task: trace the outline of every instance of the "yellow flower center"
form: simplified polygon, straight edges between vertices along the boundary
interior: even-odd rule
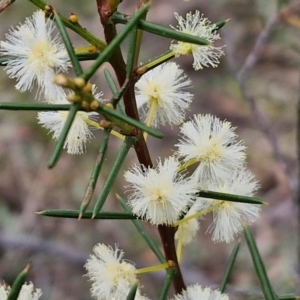
[[[209,140],[209,145],[208,145],[206,150],[205,153],[200,156],[199,160],[203,161],[208,162],[218,161],[220,158],[222,154],[223,150],[219,142],[219,140],[213,137]]]
[[[193,47],[193,45],[189,43],[183,42],[178,42],[178,44],[176,48],[176,54],[184,55],[188,55],[192,53]]]
[[[149,95],[151,96],[151,98],[157,99],[158,97],[157,85],[155,81],[152,80],[151,82],[150,80],[148,84],[150,89]]]
[[[166,195],[167,193],[166,189],[163,189],[159,188],[155,190],[154,189],[152,196],[154,201],[162,204],[165,202]]]
[[[28,63],[30,64],[34,63],[38,61],[37,67],[41,70],[43,70],[47,67],[53,67],[53,63],[51,57],[52,52],[53,54],[53,46],[47,41],[41,41],[41,42],[34,44],[31,48],[31,52],[28,58]]]
[[[118,285],[120,279],[125,278],[126,278],[130,281],[129,282],[133,283],[135,278],[135,271],[134,267],[129,264],[122,262],[123,263],[111,264],[107,264],[107,265],[106,269],[108,274],[110,274],[110,277],[113,281],[115,285]]]

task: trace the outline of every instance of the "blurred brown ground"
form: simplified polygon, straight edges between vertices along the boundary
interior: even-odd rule
[[[210,113],[232,122],[247,146],[248,166],[262,184],[258,196],[271,204],[264,206],[259,220],[251,227],[254,233],[271,281],[278,295],[299,293],[298,232],[298,207],[297,203],[298,168],[296,140],[297,118],[297,104],[299,97],[299,66],[300,28],[292,26],[283,20],[277,24],[259,56],[257,64],[247,74],[245,86],[252,94],[267,123],[276,135],[281,161],[275,157],[273,149],[254,116],[233,74],[240,69],[266,23],[281,7],[289,5],[290,1],[231,0],[197,1],[184,2],[180,0],[154,1],[147,20],[164,25],[176,24],[173,11],[184,13],[198,9],[213,22],[228,18],[232,19],[220,32],[222,38],[220,45],[226,44],[226,53],[217,69],[206,69],[196,72],[191,68],[192,58],[186,57],[176,60],[185,70],[193,81],[194,103],[186,118],[195,113]],[[125,251],[125,258],[134,262],[138,268],[158,263],[130,221],[85,221],[55,219],[39,216],[33,213],[48,208],[62,208],[78,209],[86,188],[99,145],[101,134],[95,132],[96,138],[87,145],[87,154],[80,156],[70,156],[64,153],[54,170],[48,170],[46,166],[54,144],[47,132],[38,126],[35,112],[0,111],[0,278],[11,284],[15,276],[29,261],[34,262],[28,279],[44,291],[43,299],[90,299],[90,284],[84,274],[83,263],[95,244],[99,242],[112,245],[116,243]],[[197,283],[218,287],[234,244],[213,244],[208,233],[204,233],[211,220],[204,220],[195,242],[185,249],[182,264],[182,270],[187,284]],[[260,294],[260,289],[244,239],[241,234],[242,245],[227,291],[232,299],[257,299]],[[95,1],[56,1],[50,2],[57,10],[67,16],[72,12],[77,14],[82,25],[101,38],[102,30],[98,19]],[[33,5],[25,1],[17,1],[0,15],[0,39],[4,39],[4,35],[10,27],[20,23],[36,9]],[[177,140],[178,128],[161,128],[167,137],[162,140],[149,139],[149,146],[153,158],[170,155]],[[10,101],[32,102],[34,94],[19,94],[14,89],[14,81],[7,78],[5,72],[0,71],[1,102]],[[145,33],[141,60],[146,61],[168,49],[169,41]],[[145,292],[151,299],[157,299],[164,272],[141,277]],[[96,199],[118,151],[119,142],[111,137],[109,157],[98,184],[94,199]],[[113,192],[122,193],[124,183],[121,175],[105,206],[106,210],[122,210]],[[109,94],[100,70],[94,81],[109,99]],[[131,14],[136,1],[124,1],[119,11]],[[84,46],[85,42],[71,33],[75,46]],[[125,167],[137,162],[133,150]],[[148,226],[149,230],[160,242],[155,229]],[[300,14],[295,10],[292,15],[300,18]]]

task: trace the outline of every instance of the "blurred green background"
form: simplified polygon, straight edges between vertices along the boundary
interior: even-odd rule
[[[248,166],[262,185],[258,195],[270,204],[263,207],[259,220],[251,227],[254,233],[271,281],[278,295],[299,293],[298,234],[298,202],[297,115],[299,95],[299,66],[300,28],[297,21],[300,17],[300,1],[246,0],[183,1],[179,0],[160,1],[154,0],[147,20],[167,26],[176,25],[174,11],[184,14],[197,9],[213,22],[231,18],[230,22],[220,30],[221,38],[219,45],[226,44],[225,55],[217,69],[206,69],[195,72],[192,68],[192,57],[184,57],[176,60],[192,79],[195,98],[191,108],[187,115],[187,119],[194,113],[210,113],[229,121],[236,127],[240,138],[244,140],[247,147]],[[0,111],[0,279],[10,283],[30,260],[33,264],[28,279],[44,291],[43,299],[91,299],[89,291],[90,286],[83,265],[94,245],[99,242],[111,245],[118,244],[125,252],[125,258],[135,263],[137,269],[158,263],[130,221],[105,221],[56,219],[39,216],[33,213],[48,208],[62,208],[78,209],[83,198],[100,143],[101,133],[95,132],[95,137],[87,146],[87,152],[80,156],[70,156],[64,152],[57,166],[51,170],[47,170],[47,163],[54,145],[50,135],[37,124],[35,112]],[[187,284],[198,283],[205,286],[218,287],[234,244],[214,244],[206,230],[212,219],[207,218],[201,222],[201,228],[194,243],[185,248],[182,263],[182,271]],[[241,234],[242,245],[227,291],[231,299],[257,299],[261,294],[259,284],[244,239]],[[71,12],[77,14],[82,25],[99,37],[103,37],[95,1],[54,1],[48,2],[65,16],[69,16]],[[18,0],[0,15],[0,40],[5,39],[5,33],[31,15],[35,8],[30,2]],[[236,76],[261,34],[279,12],[286,7],[291,7],[271,28],[266,42],[257,56],[256,64],[249,70],[243,84],[238,82]],[[162,140],[149,139],[149,146],[153,159],[171,155],[178,138],[178,127],[162,127],[166,137]],[[0,75],[1,102],[34,102],[34,93],[18,93],[14,88],[14,83],[2,69]],[[169,49],[170,41],[145,33],[142,48],[141,63]],[[164,275],[164,271],[140,277],[146,295],[157,300]],[[109,155],[97,186],[94,201],[100,192],[121,144],[113,136],[110,141]],[[108,210],[122,210],[115,196],[115,192],[122,194],[124,182],[121,174],[104,208]],[[108,100],[111,96],[102,75],[103,67],[93,79]],[[133,14],[136,1],[125,1],[119,7],[120,12]],[[76,47],[85,46],[86,42],[71,32],[71,37]],[[125,169],[137,161],[133,150],[126,161]],[[155,227],[146,226],[159,244],[159,239]],[[85,61],[84,68],[91,63]],[[123,49],[126,54],[126,40]]]

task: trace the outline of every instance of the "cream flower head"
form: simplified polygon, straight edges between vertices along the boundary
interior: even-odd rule
[[[88,112],[79,111],[76,115],[69,132],[67,138],[65,142],[64,149],[67,149],[67,153],[72,154],[83,154],[86,149],[86,142],[94,136],[88,126],[89,118],[98,114],[93,112],[87,113]],[[68,111],[47,111],[45,112],[39,112],[37,116],[39,123],[44,127],[50,130],[53,134],[53,139],[58,139],[60,135],[64,125],[69,113]]]
[[[157,225],[162,224],[171,225],[177,221],[181,213],[185,211],[191,202],[191,196],[195,190],[194,184],[190,181],[184,178],[179,172],[179,162],[173,157],[166,158],[163,163],[159,158],[156,168],[143,168],[143,171],[140,167],[135,166],[124,174],[125,180],[131,184],[127,187],[132,192],[129,196],[129,204],[132,208],[133,213],[142,218],[144,218],[152,224]]]
[[[135,85],[137,105],[141,112],[141,120],[149,126],[157,127],[161,124],[181,124],[183,121],[185,116],[185,112],[188,108],[193,98],[192,94],[184,90],[185,89],[190,87],[191,82],[175,62],[169,62],[158,66],[144,74]]]
[[[241,141],[237,142],[237,136],[234,132],[234,128],[231,126],[230,122],[222,121],[211,115],[200,115],[195,115],[193,119],[183,124],[180,129],[182,137],[176,145],[178,149],[175,153],[176,156],[182,158],[186,165],[191,165],[198,162],[198,166],[195,171],[194,176],[198,181],[211,179],[212,181],[221,180],[226,177],[231,175],[231,171],[244,165],[245,161],[245,147]]]
[[[5,69],[11,78],[16,78],[18,82],[15,87],[22,92],[27,90],[31,90],[35,81],[37,82],[39,90],[52,98],[56,97],[56,89],[53,79],[56,73],[60,71],[66,71],[70,65],[69,57],[64,45],[61,42],[58,33],[53,37],[53,32],[55,27],[52,20],[46,19],[43,11],[39,10],[30,17],[26,18],[25,22],[16,28],[11,30],[6,36],[7,41],[1,41],[0,46],[0,54],[13,57],[9,60]]]
[[[208,287],[202,288],[200,285],[196,284],[194,285],[188,286],[186,290],[185,290],[180,294],[175,295],[175,297],[171,300],[229,300],[228,296],[225,294],[221,294],[221,292],[217,290],[212,290],[212,289]]]
[[[185,246],[191,243],[195,238],[198,231],[200,227],[197,217],[193,217],[193,215],[197,213],[197,207],[193,204],[187,213],[181,221],[180,219],[180,223],[175,234],[175,239],[183,245]],[[187,221],[184,220],[186,219]]]
[[[29,282],[31,283],[24,283],[21,288],[20,292],[17,299],[20,300],[37,300],[41,297],[42,293],[41,289],[35,289],[33,283]],[[8,295],[11,289],[10,287],[4,284],[0,284],[0,299],[2,300],[6,300]]]
[[[212,232],[212,240],[215,242],[224,242],[228,243],[234,240],[235,235],[239,234],[243,229],[243,223],[250,224],[256,220],[260,211],[260,205],[256,204],[244,203],[210,199],[204,198],[198,198],[193,206],[199,211],[209,211],[213,212],[213,222],[208,230]],[[206,190],[245,196],[253,196],[259,187],[259,185],[250,171],[243,169],[236,169],[231,172],[231,177],[228,177],[221,182],[211,182],[205,185],[204,189]]]
[[[99,128],[99,124],[92,120],[94,117],[98,116],[98,113],[92,112],[78,111],[74,119],[71,127],[68,134],[65,142],[64,149],[67,149],[67,154],[83,154],[86,149],[86,144],[88,140],[94,137],[93,133],[90,129],[89,125],[94,126],[91,128]],[[57,140],[61,133],[68,116],[69,112],[67,111],[42,111],[37,114],[38,122],[40,124],[44,127],[50,130],[53,134],[53,138]],[[62,89],[61,89],[55,102],[57,104],[69,104],[66,98],[66,95]],[[102,98],[104,92],[97,92],[97,87],[93,84],[92,89],[93,98],[100,102],[104,101]],[[47,101],[51,103],[53,99],[47,99]]]
[[[175,54],[175,56],[186,55],[192,54],[194,58],[193,66],[195,70],[201,69],[205,66],[206,67],[212,66],[213,67],[217,67],[219,63],[219,59],[224,53],[222,49],[224,47],[216,47],[212,45],[216,40],[220,39],[220,37],[216,30],[216,25],[212,24],[208,19],[203,17],[197,9],[195,14],[189,13],[186,14],[186,20],[177,13],[174,14],[179,24],[178,24],[177,28],[172,27],[178,31],[195,36],[202,38],[210,42],[210,45],[197,45],[179,41],[172,41],[170,48]]]
[[[117,247],[113,248],[100,243],[95,245],[93,249],[94,254],[90,256],[85,265],[87,271],[87,275],[93,283],[91,290],[92,297],[98,300],[106,300],[108,299],[121,300],[125,299],[132,286],[137,282],[136,269],[132,264],[128,263],[123,260],[124,252]]]

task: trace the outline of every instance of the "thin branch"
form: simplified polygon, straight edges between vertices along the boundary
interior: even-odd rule
[[[264,133],[268,140],[271,145],[275,159],[280,162],[284,167],[285,165],[285,161],[280,152],[277,139],[277,135],[273,129],[268,123],[266,119],[261,111],[258,107],[255,98],[245,86],[243,83],[242,85],[240,85],[242,92],[245,98],[248,102],[250,106],[251,111],[259,126],[262,132]]]
[[[135,78],[127,78],[126,73],[126,65],[124,61],[120,47],[117,47],[112,55],[109,60],[109,62],[112,66],[115,72],[120,86],[123,86],[126,80],[130,80],[131,81],[127,89],[124,94],[123,98],[126,112],[127,115],[139,121],[139,116],[136,104],[134,90]],[[105,37],[107,44],[108,44],[113,40],[117,33],[116,30],[115,25],[110,22],[110,16],[115,12],[110,10],[111,8],[110,1],[106,0],[97,0],[97,7],[101,22],[103,26]],[[152,166],[150,155],[142,133],[137,131],[138,139],[134,146],[138,159],[140,163],[146,166]]]
[[[279,20],[279,15],[274,15],[276,16],[271,17],[264,28],[259,35],[252,50],[251,51],[248,55],[243,65],[240,70],[236,75],[236,77],[237,81],[241,84],[245,81],[247,73],[252,69],[255,64],[256,64],[262,50],[266,44],[269,37]]]
[[[297,117],[297,145],[298,171],[298,193],[296,194],[296,198],[295,200],[296,204],[298,207],[298,221],[299,231],[300,229],[300,185],[299,186],[300,178],[300,72],[299,75],[299,88],[298,86],[299,92],[298,98]],[[298,275],[300,271],[300,241],[298,238]]]
[[[252,50],[248,55],[243,65],[239,71],[236,75],[237,80],[241,85],[245,81],[247,73],[251,70],[254,65],[256,64],[262,50],[266,44],[269,37],[271,33],[275,27],[279,22],[284,20],[288,18],[299,5],[300,7],[300,1],[296,0],[289,5],[283,9],[277,14],[269,19],[266,25],[259,35]]]
[[[129,80],[130,82],[127,89],[124,94],[123,98],[125,107],[126,114],[134,119],[139,120],[139,116],[136,103],[134,89],[134,85],[137,79],[134,71],[131,77],[127,79],[126,66],[119,46],[109,60],[117,76],[120,86],[123,86],[125,80]],[[159,232],[164,249],[166,260],[174,262],[176,269],[176,274],[173,278],[173,283],[176,293],[181,293],[185,286],[177,259],[174,237],[175,232],[172,228],[165,226],[159,226]],[[97,0],[97,5],[98,11],[102,25],[103,25],[105,37],[107,44],[111,42],[117,33],[116,32],[115,25],[110,22],[109,17],[115,12],[110,9],[117,9],[112,5],[118,1],[108,0]],[[134,147],[140,164],[146,167],[152,167],[153,165],[146,142],[141,131],[137,132],[138,140],[135,144]],[[149,1],[144,0],[139,2],[140,6]]]
[[[16,1],[14,0],[0,0],[0,13],[3,11],[14,2]]]
[[[261,53],[267,42],[269,37],[273,30],[280,21],[284,21],[286,19],[293,13],[296,8],[300,6],[300,1],[296,0],[282,10],[277,14],[269,19],[266,25],[257,38],[253,48],[248,55],[239,71],[233,72],[236,79],[239,84],[243,96],[250,106],[252,114],[257,122],[259,127],[269,142],[272,148],[274,156],[281,166],[286,176],[291,191],[295,192],[295,185],[288,164],[281,153],[278,143],[276,133],[273,128],[266,119],[258,106],[254,97],[246,86],[245,81],[250,70],[256,65]],[[233,65],[234,61],[234,52],[231,46],[231,43],[228,43],[229,47],[227,47],[229,59],[228,60],[232,69],[235,69]]]
[[[175,263],[176,272],[173,278],[173,283],[176,293],[181,293],[184,288],[185,290],[185,283],[184,283],[176,252],[175,247],[175,235],[176,231],[174,227],[171,227],[160,225],[157,227],[162,241],[164,252],[166,256],[166,260]]]

